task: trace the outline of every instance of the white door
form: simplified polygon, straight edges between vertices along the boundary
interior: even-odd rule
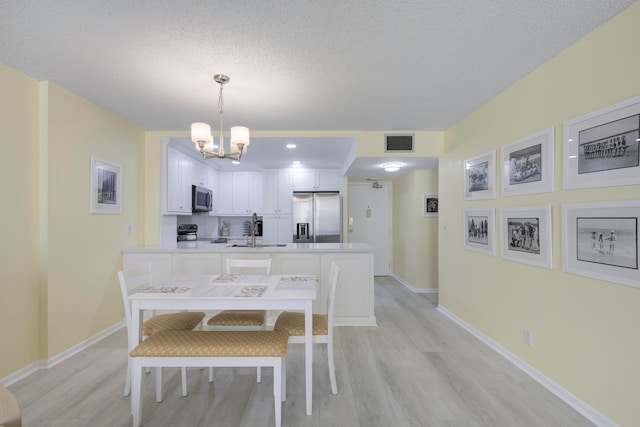
[[[374,255],[374,276],[385,276],[390,275],[390,219],[391,205],[389,184],[383,184],[378,188],[373,188],[371,184],[350,184],[348,196],[348,217],[350,222],[349,227],[349,243],[361,242],[369,244],[375,248]]]

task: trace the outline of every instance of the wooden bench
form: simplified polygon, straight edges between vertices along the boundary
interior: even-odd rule
[[[134,427],[141,426],[142,404],[142,370],[146,367],[272,367],[274,380],[275,426],[280,427],[282,403],[286,397],[283,392],[285,373],[284,359],[289,337],[287,333],[280,331],[161,331],[154,334],[131,351],[132,387],[131,391],[133,422]]]

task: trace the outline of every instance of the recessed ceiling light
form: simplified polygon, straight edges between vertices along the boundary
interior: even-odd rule
[[[295,165],[301,164],[300,163],[300,161],[296,161],[298,160],[291,162]]]
[[[385,171],[390,172],[394,172],[399,170],[402,165],[402,163],[393,162],[391,163],[386,163],[382,165],[382,167]]]
[[[291,144],[287,144],[286,147],[286,148],[291,149],[292,149],[296,148],[296,144],[290,143]]]
[[[240,162],[236,160],[233,160],[232,163],[236,165],[240,164]]]

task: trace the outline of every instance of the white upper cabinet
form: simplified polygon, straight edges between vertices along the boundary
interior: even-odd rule
[[[191,173],[192,159],[186,154],[170,146],[167,146],[167,201],[166,214],[173,214],[190,215],[192,211],[191,202],[191,193],[192,177]]]
[[[210,171],[214,169],[201,162],[194,159],[192,162],[192,184],[205,188],[212,189],[210,174]]]
[[[338,169],[293,169],[293,191],[341,191],[342,181]]]
[[[263,171],[263,207],[262,212],[265,214],[292,214],[292,194],[293,190],[292,181],[292,174],[290,169],[268,169]]]
[[[245,216],[250,215],[254,212],[259,214],[262,210],[262,197],[263,191],[262,176],[262,172],[258,171],[240,171],[236,172],[224,171],[218,171],[218,192],[219,215],[238,215]]]

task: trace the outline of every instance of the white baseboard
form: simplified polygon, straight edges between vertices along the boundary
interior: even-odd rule
[[[412,285],[396,275],[392,273],[391,276],[410,290],[414,293],[425,293],[423,294],[432,293],[437,293],[439,292],[438,288],[417,288]]]
[[[6,386],[13,384],[25,378],[41,369],[48,369],[53,367],[65,360],[73,356],[124,327],[124,321],[121,321],[63,352],[47,360],[40,360],[33,363],[1,379],[0,378],[0,383]]]
[[[505,348],[439,304],[437,310],[446,316],[506,359],[574,409],[596,425],[600,427],[618,427],[617,424],[587,404],[576,396],[572,394],[558,384]]]

